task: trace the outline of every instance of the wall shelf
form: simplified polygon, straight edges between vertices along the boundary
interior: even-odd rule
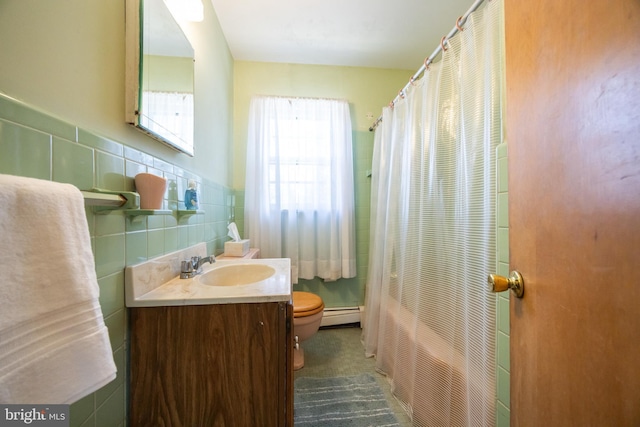
[[[143,216],[164,215],[170,215],[174,212],[170,210],[158,209],[125,209],[125,214],[129,216]]]
[[[187,216],[203,214],[205,213],[204,210],[175,210],[178,219],[180,219]]]
[[[95,188],[90,190],[81,192],[85,200],[85,205],[94,207],[95,213],[106,213],[117,210],[121,210],[128,216],[134,217],[143,216],[166,215],[171,215],[175,212],[176,216],[179,220],[184,217],[188,217],[192,215],[200,215],[206,212],[203,210],[192,210],[180,209],[176,210],[162,209],[140,209],[140,197],[138,193],[132,192],[114,191]]]

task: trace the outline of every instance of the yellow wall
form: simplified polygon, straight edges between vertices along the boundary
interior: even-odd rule
[[[194,73],[193,69],[194,63],[191,58],[151,55],[147,55],[143,57],[143,73],[147,78],[142,80],[142,90],[156,91],[161,92],[172,92],[193,93],[194,89]]]
[[[230,170],[232,127],[233,60],[211,2],[204,1],[204,22],[184,24],[182,28],[195,50],[195,84],[197,95],[195,101],[195,147],[196,157],[192,158],[171,149],[141,133],[125,123],[125,0],[0,0],[0,92],[10,96],[90,131],[124,143],[224,185],[230,184]]]
[[[337,98],[349,100],[353,130],[357,132],[367,132],[373,121],[380,116],[383,106],[387,105],[407,83],[416,70],[398,70],[352,67],[345,67],[236,61],[234,67],[234,127],[233,188],[243,190],[245,183],[246,142],[250,98],[254,95],[269,95],[303,97]],[[369,112],[374,118],[367,118]]]

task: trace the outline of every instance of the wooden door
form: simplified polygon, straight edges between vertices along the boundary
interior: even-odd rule
[[[521,272],[525,282],[524,299],[511,298],[511,426],[640,426],[640,0],[505,0],[507,109],[506,130],[509,152],[510,268]]]

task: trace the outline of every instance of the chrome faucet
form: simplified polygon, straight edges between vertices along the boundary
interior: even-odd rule
[[[211,256],[203,257],[195,256],[188,260],[182,261],[181,265],[181,269],[180,278],[183,279],[193,278],[196,275],[202,272],[202,265],[207,262],[211,263],[211,264],[215,262],[215,257]]]

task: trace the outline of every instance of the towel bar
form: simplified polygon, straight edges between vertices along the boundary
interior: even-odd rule
[[[95,207],[96,211],[123,209],[134,209],[139,208],[140,205],[138,193],[132,192],[121,192],[94,188],[89,191],[81,191],[82,194],[85,200],[85,205]]]

